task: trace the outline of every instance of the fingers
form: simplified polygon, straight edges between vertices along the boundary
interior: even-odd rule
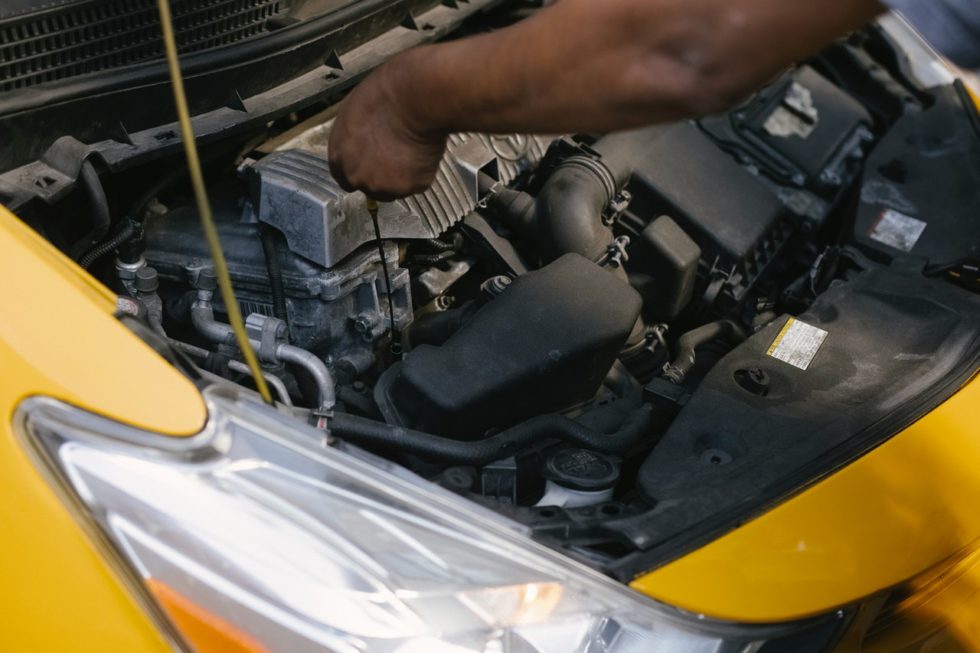
[[[372,159],[370,154],[358,156],[352,171],[348,171],[347,160],[344,156],[335,156],[331,154],[329,163],[332,175],[342,189],[348,192],[359,190],[380,201],[390,201],[422,192],[429,188],[434,181],[438,163],[438,159],[434,166],[427,163],[421,168],[410,163],[401,165],[389,159],[372,163],[365,159]]]
[[[347,192],[352,192],[356,189],[350,182],[344,172],[343,163],[340,157],[333,154],[334,150],[331,148],[328,155],[328,162],[331,175],[337,183],[341,189]]]
[[[421,138],[414,135],[406,137],[402,127],[393,128],[383,111],[363,113],[352,124],[357,108],[354,104],[345,104],[331,132],[328,153],[331,173],[340,187],[349,192],[359,190],[377,199],[388,201],[422,192],[431,186],[434,181],[444,154],[447,140],[444,136]]]
[[[330,171],[340,187],[349,192],[360,190],[379,200],[392,200],[421,192],[429,188],[434,181],[445,152],[448,135],[435,132],[423,132],[403,115],[405,108],[400,98],[386,91],[384,67],[363,80],[342,102],[329,137],[328,152]]]
[[[382,179],[368,178],[358,182],[352,182],[351,187],[356,190],[361,190],[367,195],[379,201],[392,201],[423,192],[429,188],[434,180],[434,176],[428,177],[421,181],[406,180],[402,177],[396,176]]]

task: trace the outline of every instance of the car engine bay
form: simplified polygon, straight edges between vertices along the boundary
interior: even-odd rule
[[[319,428],[332,446],[365,449],[511,518],[537,537],[623,581],[671,559],[867,451],[915,419],[924,388],[954,386],[973,365],[980,342],[980,195],[980,119],[962,84],[925,90],[912,79],[885,33],[873,26],[803,63],[725,114],[607,135],[453,135],[433,188],[407,199],[380,204],[378,242],[362,193],[343,191],[330,175],[326,147],[335,97],[202,146],[215,220],[250,337],[280,409]],[[119,314],[179,365],[199,373],[201,383],[228,382],[254,387],[229,326],[182,163],[173,155],[110,171],[95,155],[80,163],[76,188],[54,200],[23,202],[17,214],[119,295]]]

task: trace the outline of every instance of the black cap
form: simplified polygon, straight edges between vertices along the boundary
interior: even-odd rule
[[[201,290],[213,290],[217,289],[217,276],[214,270],[209,267],[203,267],[199,272],[196,279],[195,288]]]
[[[159,288],[158,273],[154,268],[148,266],[144,266],[137,271],[135,281],[135,286],[138,291],[149,293],[154,292]]]
[[[611,458],[600,453],[578,448],[566,448],[555,453],[546,460],[543,471],[543,476],[566,488],[585,491],[596,491],[608,489],[614,486],[619,477],[620,465]]]

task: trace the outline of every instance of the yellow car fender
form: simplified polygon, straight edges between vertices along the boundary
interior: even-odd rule
[[[637,579],[631,584],[638,591],[676,606],[713,617],[743,622],[786,621],[823,613],[854,604],[881,591],[908,583],[910,588],[926,586],[920,577],[931,569],[947,570],[958,564],[960,589],[947,594],[961,604],[955,608],[932,602],[929,615],[948,614],[950,628],[971,634],[973,650],[980,650],[980,593],[964,589],[980,587],[980,434],[980,378],[975,377],[949,400],[869,453],[728,534],[675,561]],[[930,585],[933,596],[941,596],[935,585]]]
[[[40,473],[12,429],[13,414],[20,401],[31,395],[48,395],[121,421],[174,436],[190,435],[200,430],[206,418],[204,403],[194,385],[155,353],[114,317],[115,297],[5,209],[0,207],[0,347],[0,408],[3,414],[0,432],[0,573],[5,584],[0,603],[0,649],[5,651],[58,652],[114,652],[173,651],[158,626],[140,606],[52,486]]]

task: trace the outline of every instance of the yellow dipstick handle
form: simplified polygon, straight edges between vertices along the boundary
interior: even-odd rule
[[[250,370],[258,392],[266,403],[273,404],[273,399],[259,363],[248,337],[238,303],[235,295],[206,192],[199,158],[191,122],[181,73],[168,0],[157,0],[166,53],[187,161],[196,202],[206,240],[212,257],[219,289],[238,345],[245,361]]]

